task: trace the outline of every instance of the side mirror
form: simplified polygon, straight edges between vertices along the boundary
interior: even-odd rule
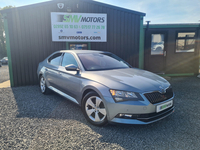
[[[68,71],[77,71],[77,75],[79,73],[80,69],[76,66],[72,64],[65,66],[65,69]]]

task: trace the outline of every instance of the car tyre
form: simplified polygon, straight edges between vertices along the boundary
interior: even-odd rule
[[[100,97],[96,92],[90,91],[92,92],[87,93],[84,97],[82,103],[82,110],[84,115],[87,120],[87,121],[96,126],[104,126],[108,124],[106,109],[103,101]]]
[[[40,89],[43,95],[44,94],[49,94],[50,93],[50,89],[47,87],[45,78],[41,75],[40,78]]]

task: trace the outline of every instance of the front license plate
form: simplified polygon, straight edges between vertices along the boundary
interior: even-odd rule
[[[158,104],[156,108],[156,112],[159,112],[164,110],[172,106],[173,104],[173,100],[170,101],[159,105]]]

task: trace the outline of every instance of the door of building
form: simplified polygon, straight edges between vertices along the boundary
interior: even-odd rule
[[[165,51],[167,50],[166,45],[167,33],[165,32],[152,31],[148,31],[146,32],[145,49],[145,69],[158,74],[163,74],[165,73],[166,59],[167,52]]]

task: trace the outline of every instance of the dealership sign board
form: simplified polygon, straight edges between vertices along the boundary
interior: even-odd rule
[[[107,40],[107,14],[89,13],[69,13],[55,12],[51,12],[51,19],[52,37],[52,41],[63,42],[67,41],[76,42],[76,41],[83,42],[106,42]]]

